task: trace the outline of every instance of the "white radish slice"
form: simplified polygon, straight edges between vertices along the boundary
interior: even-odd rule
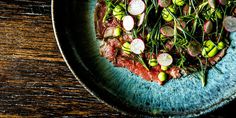
[[[228,31],[231,32],[235,32],[236,30],[236,17],[230,16],[226,16],[228,17],[224,18],[223,23],[224,28]]]
[[[138,15],[144,12],[146,6],[144,2],[141,0],[132,0],[129,4],[128,8],[128,12],[132,15]]]
[[[171,55],[167,53],[163,53],[159,55],[158,55],[157,59],[159,64],[162,66],[168,66],[172,64],[173,63],[173,59]]]
[[[142,13],[140,16],[138,23],[138,26],[141,26],[143,22],[145,17],[145,13]]]
[[[123,26],[126,31],[129,31],[133,29],[134,25],[134,21],[133,17],[128,15],[129,16],[124,16],[123,19]]]
[[[141,54],[144,50],[145,49],[145,45],[143,41],[144,40],[142,40],[138,38],[136,39],[135,39],[131,42],[130,46],[130,50],[134,53],[137,54]]]

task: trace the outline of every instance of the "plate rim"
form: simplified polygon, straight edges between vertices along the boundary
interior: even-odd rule
[[[117,107],[110,104],[109,104],[96,95],[95,96],[95,92],[94,92],[85,85],[79,78],[75,73],[74,71],[67,60],[67,57],[65,57],[64,52],[61,47],[61,44],[58,37],[56,27],[54,14],[55,12],[54,5],[55,5],[54,1],[55,3],[55,0],[51,0],[51,18],[52,24],[54,35],[57,45],[58,48],[60,52],[62,57],[70,71],[78,82],[80,83],[85,90],[89,92],[89,94],[90,94],[94,97],[99,101],[109,107],[116,111],[121,113],[122,114],[129,115],[131,114],[118,108]],[[133,114],[131,115],[135,115],[137,114]]]

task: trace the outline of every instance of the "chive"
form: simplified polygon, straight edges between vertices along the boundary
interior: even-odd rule
[[[128,14],[128,10],[127,9],[128,5],[127,0],[123,0],[125,1],[125,12],[127,16]]]
[[[158,10],[159,6],[157,2],[157,0],[152,0],[152,4],[154,5],[156,10]]]
[[[218,35],[218,27],[219,29],[218,19],[216,15],[215,14],[216,22],[216,38]]]
[[[180,15],[181,16],[183,16],[182,9],[179,5],[178,7]]]
[[[183,33],[185,37],[186,38],[187,38],[186,35],[187,35],[193,39],[195,40],[197,39],[192,36],[192,35],[182,28],[181,24],[175,16],[175,15],[172,14],[168,8],[167,7],[167,11],[171,14],[169,15],[173,15],[171,16],[176,20],[180,27],[180,29]]]
[[[106,7],[107,5],[107,9],[104,16],[102,22],[103,20],[103,23],[108,19],[109,15],[110,14],[112,10],[111,7],[112,3],[110,2],[105,4],[107,4]]]
[[[221,38],[221,36],[222,35],[224,28],[222,24],[221,29],[219,35],[217,39],[217,44],[220,40]],[[226,12],[228,8],[226,5],[225,10],[222,10],[224,14],[223,15],[224,18],[226,16]]]
[[[197,25],[198,21],[197,23],[197,17],[199,16],[195,16],[193,27],[191,33],[193,35],[195,33]]]
[[[207,58],[205,58],[206,62],[206,63],[207,64],[203,65],[201,60],[198,56],[197,60],[198,58],[200,65],[200,70],[199,77],[201,81],[202,85],[203,88],[206,84],[206,78],[207,80],[206,76],[207,70],[207,65],[208,61]]]
[[[144,61],[140,55],[135,55],[135,59],[143,65],[143,67],[149,71],[149,69]]]
[[[174,45],[177,39],[177,32],[176,23],[176,19],[174,19]]]
[[[189,9],[188,14],[191,15],[192,9],[192,5],[190,4],[190,0],[189,1]]]
[[[134,29],[133,28],[132,35],[134,38],[138,38],[137,34],[138,34],[136,29]]]
[[[194,5],[193,0],[191,0],[191,3],[195,12],[197,11]]]

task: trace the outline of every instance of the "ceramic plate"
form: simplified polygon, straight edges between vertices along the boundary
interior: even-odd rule
[[[227,52],[226,56],[211,69],[209,70],[207,82],[206,86],[202,88],[200,80],[196,76],[197,72],[181,78],[181,79],[168,81],[163,87],[154,82],[149,82],[133,74],[128,70],[123,68],[115,67],[104,58],[99,56],[99,46],[95,36],[94,19],[94,11],[96,3],[96,0],[58,0],[56,1],[52,1],[52,13],[54,29],[57,41],[64,58],[74,75],[89,91],[100,99],[117,109],[118,109],[129,114],[135,114],[145,116],[198,116],[212,111],[233,100],[236,95],[236,47],[236,33],[231,33],[231,44]]]

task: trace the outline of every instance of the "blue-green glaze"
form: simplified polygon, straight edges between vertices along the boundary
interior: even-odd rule
[[[107,92],[112,95],[115,99],[119,100],[120,105],[124,105],[126,109],[119,107],[117,108],[123,111],[128,111],[127,108],[137,111],[137,113],[154,116],[197,116],[211,111],[220,107],[235,98],[236,94],[236,33],[231,33],[230,37],[231,44],[224,58],[214,66],[214,68],[210,69],[207,76],[207,83],[205,87],[202,87],[201,82],[197,77],[198,73],[196,73],[177,79],[173,79],[169,81],[163,86],[161,86],[157,83],[147,81],[133,74],[125,68],[115,67],[107,60],[99,55],[99,43],[95,37],[94,18],[94,10],[96,1],[79,2],[73,1],[74,8],[71,13],[79,15],[73,18],[79,21],[74,26],[78,29],[68,30],[75,33],[73,36],[68,35],[68,38],[78,43],[72,43],[73,52],[69,52],[73,55],[77,55],[78,62],[83,64],[84,67],[95,76],[92,80],[85,80],[93,82]],[[82,10],[87,20],[79,20],[81,14],[75,11]],[[74,72],[80,79],[82,83],[86,78],[81,76],[79,72]],[[89,90],[93,91],[95,95],[102,97],[94,88],[90,86]],[[81,4],[89,7],[78,8]],[[61,44],[62,48],[63,50],[63,44]],[[105,102],[110,100],[104,100]]]
[[[204,87],[201,86],[201,82],[198,78],[196,73],[183,77],[179,79],[173,79],[169,81],[163,86],[161,86],[157,83],[153,82],[149,82],[133,74],[128,70],[123,68],[115,67],[102,57],[90,53],[86,59],[91,61],[87,64],[89,68],[101,78],[102,78],[102,85],[114,95],[123,99],[123,102],[142,111],[152,114],[156,114],[158,113],[171,115],[180,114],[187,115],[194,111],[198,111],[203,113],[214,109],[222,105],[227,102],[226,98],[230,99],[235,97],[236,87],[236,47],[236,33],[231,33],[231,44],[225,56],[221,61],[216,64],[214,68],[210,69],[207,76],[207,85]],[[97,45],[97,43],[93,41],[93,45]],[[94,68],[95,64],[97,66]],[[93,58],[96,57],[96,60]]]

